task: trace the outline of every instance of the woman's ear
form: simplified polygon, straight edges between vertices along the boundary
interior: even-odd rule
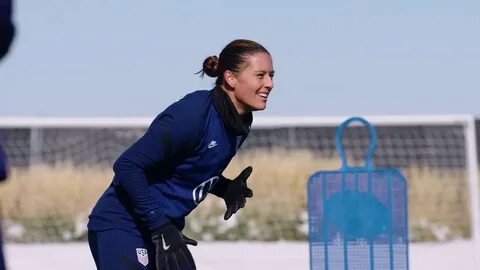
[[[229,70],[226,70],[224,73],[224,78],[225,82],[229,87],[234,88],[237,82],[236,78],[235,73]]]

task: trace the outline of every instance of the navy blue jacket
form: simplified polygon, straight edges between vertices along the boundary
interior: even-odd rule
[[[88,228],[92,231],[101,231],[111,229],[120,229],[133,232],[152,231],[170,222],[182,230],[185,224],[184,218],[210,193],[222,196],[229,181],[221,175],[248,134],[252,120],[251,113],[243,117],[238,114],[228,96],[219,87],[209,91],[205,90],[193,92],[171,105],[154,119],[146,133],[117,159],[113,167],[115,175],[111,184],[99,200],[91,213]]]

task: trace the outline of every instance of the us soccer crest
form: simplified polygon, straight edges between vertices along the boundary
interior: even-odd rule
[[[137,248],[136,250],[138,262],[139,261],[143,266],[147,266],[149,262],[148,256],[148,252],[147,249],[142,248]]]

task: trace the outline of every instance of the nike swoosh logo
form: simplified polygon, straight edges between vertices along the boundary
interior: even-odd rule
[[[163,248],[164,250],[168,250],[170,246],[171,245],[166,245],[166,244],[163,234],[162,235],[162,242]]]
[[[215,141],[211,141],[208,146],[208,149],[210,149],[217,146],[217,142]]]

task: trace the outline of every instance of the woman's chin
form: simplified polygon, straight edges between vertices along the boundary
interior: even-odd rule
[[[260,111],[265,110],[267,106],[266,107],[266,103],[262,103],[264,104],[257,104],[254,106],[252,106],[252,111]]]

